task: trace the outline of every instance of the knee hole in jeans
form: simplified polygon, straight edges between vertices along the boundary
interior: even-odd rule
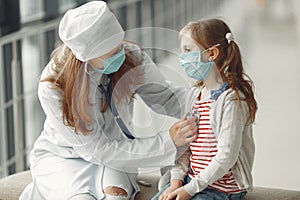
[[[117,196],[127,197],[128,194],[127,194],[126,190],[120,187],[116,186],[109,186],[103,189],[105,190],[103,192],[108,195]]]

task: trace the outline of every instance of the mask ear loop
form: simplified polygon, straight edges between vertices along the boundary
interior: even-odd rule
[[[206,49],[199,53],[201,53],[201,54],[212,49],[213,48],[220,46],[219,42],[218,44],[216,44],[207,49]]]
[[[220,46],[219,42],[218,44],[216,44],[209,48],[210,51],[213,47],[214,48]]]

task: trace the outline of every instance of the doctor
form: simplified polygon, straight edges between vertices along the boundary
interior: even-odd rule
[[[137,168],[146,167],[160,167],[173,164],[176,158],[177,148],[194,140],[196,135],[196,127],[195,118],[180,121],[173,125],[169,132],[161,132],[150,138],[136,138],[132,132],[132,121],[133,99],[135,93],[139,94],[146,104],[156,112],[176,117],[182,116],[181,109],[184,105],[180,105],[185,95],[185,90],[179,88],[171,89],[166,83],[163,77],[149,58],[140,47],[132,43],[124,41],[124,32],[115,17],[108,8],[105,2],[99,1],[93,1],[66,12],[59,25],[59,35],[64,44],[57,48],[52,54],[52,58],[42,73],[38,91],[39,98],[46,117],[44,129],[35,144],[30,156],[31,170],[33,181],[23,192],[20,199],[25,200],[59,200],[133,199],[139,190],[135,181]]]

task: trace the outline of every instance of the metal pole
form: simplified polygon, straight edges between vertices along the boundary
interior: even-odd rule
[[[21,103],[18,97],[19,95],[19,91],[21,91],[20,72],[20,68],[18,50],[18,42],[16,39],[12,44],[12,65],[11,63],[12,69],[12,73],[13,95],[13,114],[15,127],[14,136],[15,148],[16,168],[16,172],[19,172],[24,170],[24,159],[23,152],[24,148],[23,141],[24,140],[23,135],[23,129]]]
[[[6,131],[5,114],[4,100],[5,99],[4,92],[4,80],[5,82],[4,75],[4,66],[2,61],[0,64],[0,106],[0,149],[1,169],[0,177],[3,177],[7,175],[7,167],[6,163],[7,157],[7,146],[6,142],[7,140],[6,135]],[[3,54],[2,47],[1,45],[0,52],[0,60],[3,61]]]

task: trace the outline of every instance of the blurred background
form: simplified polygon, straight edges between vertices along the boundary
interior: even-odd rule
[[[141,44],[162,71],[168,80],[172,81],[174,85],[188,86],[194,83],[184,75],[178,61],[179,45],[176,33],[189,21],[210,17],[221,17],[231,28],[236,41],[240,47],[246,72],[253,80],[255,84],[255,93],[259,108],[254,129],[254,133],[256,145],[256,154],[253,173],[255,186],[262,186],[300,190],[300,155],[300,131],[298,125],[300,121],[300,67],[298,59],[300,55],[300,1],[296,0],[127,0],[108,0],[108,4],[127,33],[127,38]],[[49,60],[51,52],[60,43],[57,33],[58,23],[64,12],[69,9],[84,4],[87,0],[0,0],[0,178],[28,169],[28,155],[36,139],[41,132],[45,116],[42,110],[37,97],[37,86],[40,73]],[[136,134],[143,136],[153,134],[159,130],[168,129],[173,120],[156,114],[146,109],[142,102],[137,98],[134,119]],[[143,31],[138,31],[134,28],[142,28]],[[160,27],[149,29],[145,27]],[[175,36],[173,40],[169,33]]]

